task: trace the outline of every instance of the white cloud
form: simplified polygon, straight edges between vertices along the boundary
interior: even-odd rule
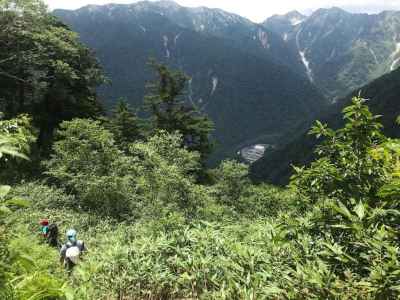
[[[400,0],[277,0],[279,1],[271,0],[177,0],[178,3],[184,6],[205,6],[214,8],[216,7],[245,16],[255,21],[261,21],[274,14],[282,14],[292,10],[296,9],[302,12],[310,12],[318,8],[337,6],[356,12],[364,12],[373,13],[385,10],[400,10]],[[45,0],[51,9],[59,8],[74,9],[81,7],[88,4],[107,4],[111,2],[120,3],[132,3],[138,1],[132,0]]]

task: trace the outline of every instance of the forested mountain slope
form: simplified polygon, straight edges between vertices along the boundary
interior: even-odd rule
[[[333,99],[339,99],[348,93],[393,70],[400,65],[400,12],[388,11],[374,15],[349,13],[339,8],[319,9],[307,18],[295,12],[280,16],[274,16],[264,22],[264,26],[282,36],[290,47],[296,51],[303,62],[305,72],[309,78],[313,82],[328,96]]]
[[[215,123],[215,138],[218,144],[214,158],[220,158],[234,155],[239,148],[251,142],[259,141],[278,145],[284,132],[307,120],[313,119],[325,105],[325,99],[307,79],[297,75],[287,67],[271,59],[273,52],[269,53],[268,48],[275,49],[273,40],[263,45],[256,33],[260,28],[244,19],[218,10],[200,9],[188,10],[170,2],[163,1],[158,3],[142,2],[130,5],[88,6],[76,11],[55,11],[54,14],[58,16],[80,34],[81,40],[95,51],[108,76],[112,80],[112,84],[101,89],[102,95],[109,107],[120,97],[125,97],[138,108],[146,92],[145,84],[154,77],[146,64],[151,56],[185,72],[190,78],[187,90],[187,100],[209,115]],[[258,47],[256,51],[247,51],[248,47],[237,46],[250,36],[249,43]],[[277,41],[276,52],[282,52]],[[265,50],[265,57],[261,57],[260,50]],[[193,18],[193,24],[187,21]]]
[[[332,111],[321,116],[321,121],[328,123],[332,128],[337,128],[343,125],[343,120],[341,116],[342,109],[350,103],[352,97],[360,94],[363,98],[368,99],[367,104],[374,114],[382,115],[381,121],[384,126],[384,132],[391,137],[400,137],[400,128],[396,123],[396,119],[400,114],[400,68],[392,72],[383,76],[364,87],[355,91],[350,95],[338,101],[336,105],[332,107]],[[313,149],[318,144],[318,140],[306,133],[310,130],[304,130],[290,143],[284,147],[271,153],[267,153],[265,157],[256,162],[251,168],[251,172],[254,179],[259,180],[264,180],[276,183],[287,183],[289,177],[293,172],[292,164],[299,166],[309,163],[313,157]],[[309,129],[312,124],[308,124]]]
[[[189,8],[181,6],[170,0],[161,0],[163,1],[145,2],[140,2],[134,5],[131,9],[156,13],[166,17],[171,21],[180,26],[203,34],[215,36],[230,40],[235,43],[235,47],[263,58],[267,58],[285,65],[293,69],[300,70],[302,66],[301,60],[297,56],[295,51],[290,47],[286,43],[280,36],[273,31],[266,28],[261,24],[257,24],[241,16],[218,9],[213,9],[206,7]]]

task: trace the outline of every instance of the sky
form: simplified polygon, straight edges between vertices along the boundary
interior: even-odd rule
[[[200,6],[204,6],[212,8],[220,8],[240,15],[248,18],[256,22],[264,21],[267,17],[276,14],[283,14],[292,10],[297,10],[303,13],[308,14],[319,8],[328,8],[333,6],[337,6],[353,12],[360,12],[373,13],[380,12],[384,10],[400,10],[400,0],[176,0],[176,2],[183,6],[195,7]],[[138,2],[134,0],[45,0],[51,9],[59,8],[70,9],[76,9],[86,5],[91,4],[126,3],[124,4]]]

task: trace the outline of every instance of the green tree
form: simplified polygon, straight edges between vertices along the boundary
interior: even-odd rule
[[[113,111],[111,118],[108,123],[108,125],[113,133],[117,144],[121,145],[123,149],[127,149],[128,145],[136,141],[144,138],[143,124],[134,111],[130,108],[128,104],[124,99],[120,99],[116,105]]]
[[[132,214],[132,197],[134,197],[135,178],[134,165],[131,159],[123,154],[116,145],[112,133],[101,126],[100,122],[86,119],[73,119],[75,120],[62,122],[57,133],[57,140],[53,146],[53,153],[49,161],[45,163],[48,170],[47,174],[56,179],[58,184],[77,196],[75,206],[88,210],[94,210],[101,214],[109,215],[117,218],[121,218]]]
[[[0,120],[0,133],[8,138],[6,141],[0,141],[0,181],[10,184],[15,183],[28,175],[32,165],[32,162],[26,160],[26,154],[31,153],[31,151],[34,146],[36,139],[36,133],[31,123],[31,118],[25,115],[22,115],[17,118],[6,120]],[[12,157],[2,157],[1,151],[2,152],[10,154],[16,154]],[[8,148],[12,145],[12,149]]]
[[[10,260],[9,248],[8,247],[9,229],[5,221],[5,217],[11,213],[10,207],[17,207],[26,206],[25,202],[21,200],[12,198],[9,195],[11,188],[10,186],[0,184],[0,297],[8,296],[8,290],[6,272],[8,268]],[[0,163],[4,164],[10,162],[8,158],[28,159],[27,155],[29,151],[29,137],[25,137],[18,129],[18,125],[14,124],[10,125],[10,122],[5,123],[4,121],[0,121]],[[18,119],[14,121],[18,124]]]
[[[235,207],[235,206],[239,206],[239,202],[241,197],[245,190],[249,187],[251,183],[248,174],[249,169],[247,165],[233,161],[224,161],[214,172],[216,183],[213,188],[215,192],[214,192],[218,200],[223,204]]]
[[[89,50],[79,42],[79,37],[47,12],[46,7],[41,0],[25,0],[21,1],[3,0],[0,5],[0,86],[5,87],[0,90],[1,108],[5,113],[6,118],[14,117],[22,113],[28,113],[33,115],[34,124],[39,128],[38,145],[45,148],[51,143],[53,132],[60,122],[77,117],[90,117],[98,115],[101,111],[95,88],[104,81],[104,77],[97,61]]]
[[[182,139],[180,135],[163,132],[158,133],[147,141],[138,141],[129,145],[129,149],[125,153],[119,149],[114,140],[113,134],[102,126],[100,121],[81,119],[75,120],[61,123],[57,136],[58,139],[53,146],[54,153],[46,164],[48,170],[47,174],[54,178],[59,185],[76,195],[76,208],[80,208],[97,211],[97,213],[123,219],[138,217],[160,215],[171,213],[182,213],[187,216],[192,215],[201,204],[204,192],[203,188],[195,184],[195,174],[200,168],[200,158],[198,152],[191,152],[181,147]]]
[[[200,154],[181,147],[183,137],[177,132],[170,134],[165,131],[160,131],[145,142],[138,141],[130,146],[130,155],[133,157],[136,168],[137,180],[137,190],[141,191],[144,207],[144,214],[152,219],[162,218],[171,214],[182,214],[184,217],[191,218],[195,217],[199,209],[204,206],[208,196],[206,188],[200,185],[196,184],[197,174],[201,167],[201,163]]]
[[[209,118],[199,112],[196,107],[188,104],[184,97],[184,93],[188,79],[186,75],[179,71],[173,71],[164,65],[153,62],[150,64],[155,70],[158,77],[156,82],[149,85],[149,93],[145,98],[145,105],[147,110],[151,113],[153,126],[153,130],[165,130],[170,133],[177,131],[183,136],[183,146],[187,147],[190,151],[198,151],[201,155],[203,163],[206,160],[212,149],[212,144],[210,136],[213,129],[213,125]]]

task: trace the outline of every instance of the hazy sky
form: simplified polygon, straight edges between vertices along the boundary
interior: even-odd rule
[[[365,12],[372,13],[379,12],[383,10],[400,10],[400,0],[177,0],[178,3],[184,6],[205,6],[213,8],[219,8],[242,15],[255,21],[261,21],[274,14],[281,14],[296,9],[305,13],[309,13],[317,8],[338,6],[354,12]],[[45,0],[51,9],[58,8],[75,9],[90,4],[126,3],[133,3],[138,1],[132,0]]]

